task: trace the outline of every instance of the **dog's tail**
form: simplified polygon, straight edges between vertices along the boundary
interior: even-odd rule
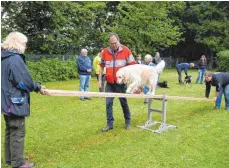
[[[163,70],[165,66],[165,61],[163,60],[161,60],[156,66],[157,73],[160,74]]]

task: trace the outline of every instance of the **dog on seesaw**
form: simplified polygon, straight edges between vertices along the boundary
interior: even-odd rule
[[[188,75],[185,77],[184,84],[191,84],[191,82],[192,76],[190,75]]]
[[[158,76],[163,70],[165,66],[165,62],[162,60],[158,65],[154,67],[141,64],[136,64],[127,66],[119,69],[116,74],[118,84],[129,84],[128,89],[127,87],[126,93],[130,93],[131,94],[135,93],[139,93],[139,89],[140,91],[144,84],[145,85],[149,88],[149,93],[146,94],[156,95],[155,94],[155,90],[157,86]]]

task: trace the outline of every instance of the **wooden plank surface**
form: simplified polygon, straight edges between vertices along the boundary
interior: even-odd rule
[[[79,91],[63,90],[58,90],[46,89],[49,93],[50,96],[74,96],[81,97],[79,96],[96,97],[117,97],[134,98],[150,98],[154,99],[159,100],[163,99],[163,96],[165,96],[165,99],[168,100],[168,99],[175,100],[183,100],[200,101],[213,101],[213,99],[202,98],[188,97],[174,96],[162,95],[153,95],[137,94],[133,94],[117,93],[99,92],[83,92]]]

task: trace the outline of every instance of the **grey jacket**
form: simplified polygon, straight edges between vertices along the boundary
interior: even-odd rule
[[[18,54],[17,50],[2,50],[1,53],[1,111],[4,115],[17,116],[29,116],[30,114],[30,92],[34,91],[38,92],[41,88],[40,83],[34,82],[22,57]]]

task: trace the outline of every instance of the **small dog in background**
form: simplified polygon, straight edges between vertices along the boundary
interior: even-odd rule
[[[187,84],[191,84],[192,75],[191,77],[191,75],[187,75],[185,78],[184,83]]]

